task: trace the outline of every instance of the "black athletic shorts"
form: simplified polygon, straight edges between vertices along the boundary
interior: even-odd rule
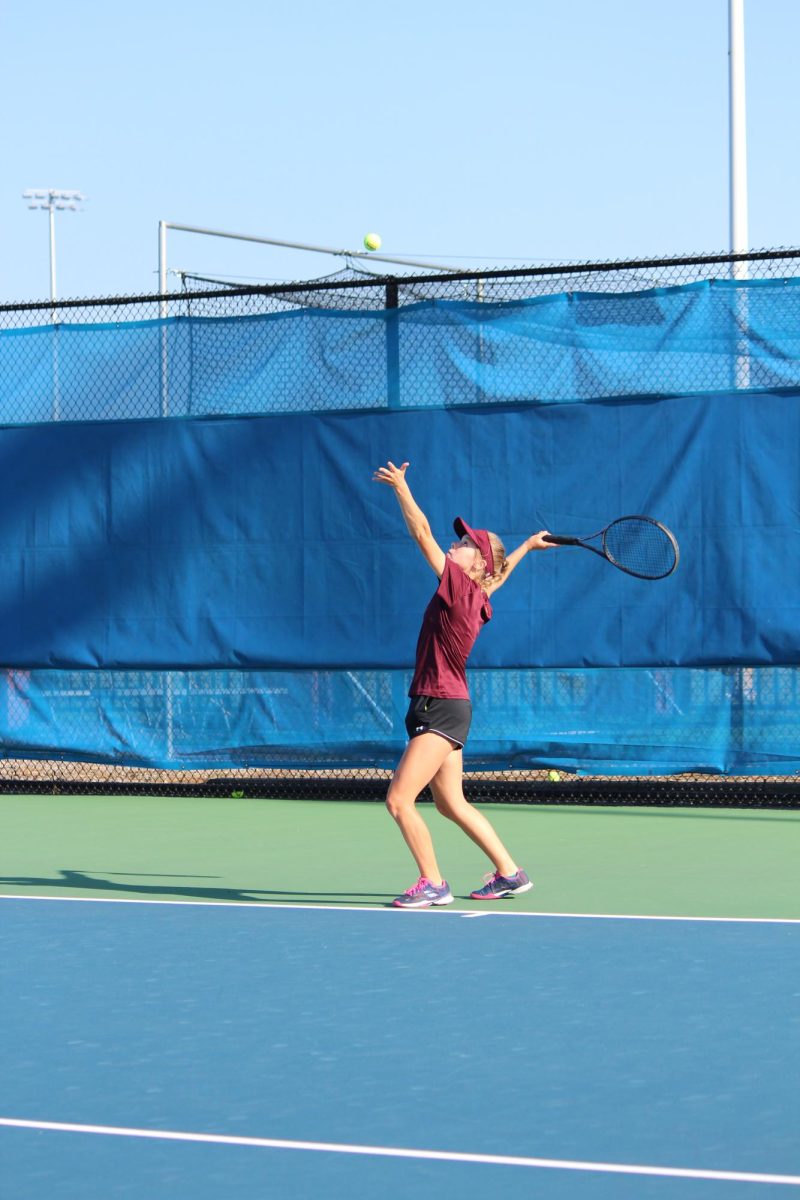
[[[410,697],[410,704],[405,720],[407,732],[410,739],[423,733],[438,733],[461,749],[465,745],[470,727],[472,715],[471,701],[463,699],[449,699],[417,695]]]

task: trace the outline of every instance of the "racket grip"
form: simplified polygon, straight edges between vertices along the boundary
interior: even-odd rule
[[[558,545],[576,545],[580,543],[580,539],[570,536],[563,536],[550,534],[546,534],[542,540],[551,544]]]

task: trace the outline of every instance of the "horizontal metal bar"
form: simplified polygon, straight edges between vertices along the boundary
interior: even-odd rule
[[[327,254],[344,257],[357,257],[410,266],[425,267],[441,271],[455,271],[459,268],[438,264],[428,263],[415,258],[391,257],[364,250],[356,251],[288,241],[216,230],[168,222],[163,222],[164,228],[197,234],[245,241],[305,251]]]

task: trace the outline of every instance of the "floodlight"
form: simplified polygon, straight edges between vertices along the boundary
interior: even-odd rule
[[[49,214],[50,242],[50,292],[52,301],[56,300],[56,264],[55,241],[55,211],[69,209],[76,212],[78,208],[77,201],[88,199],[82,193],[76,190],[50,189],[26,189],[22,194],[25,199],[32,199],[44,201],[40,203],[28,203],[28,209],[35,209],[39,208],[48,210]]]

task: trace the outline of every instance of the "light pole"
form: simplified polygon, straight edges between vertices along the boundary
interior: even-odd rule
[[[732,253],[745,253],[749,250],[748,221],[745,75],[744,0],[729,0],[729,129],[730,151],[730,247]],[[736,264],[745,270],[735,277],[747,277],[747,264]]]
[[[51,415],[53,420],[61,420],[62,410],[59,352],[60,331],[55,304],[56,300],[56,259],[55,236],[55,211],[67,209],[74,211],[78,209],[78,202],[87,199],[78,190],[48,189],[29,189],[23,192],[23,198],[29,201],[28,207],[32,209],[46,209],[49,215],[50,253],[50,298],[53,305],[51,320],[53,326],[52,349],[52,394]]]
[[[46,209],[49,213],[50,251],[50,297],[53,303],[56,299],[56,260],[55,237],[55,211],[67,209],[77,211],[79,202],[87,199],[80,191],[55,189],[28,189],[22,193],[24,199],[29,201],[28,207],[32,209]]]
[[[730,248],[732,254],[746,254],[749,248],[746,126],[744,0],[729,0],[729,146],[730,198]],[[737,351],[735,359],[734,386],[738,388],[748,388],[751,382],[749,343],[749,295],[744,287],[733,295],[734,311],[737,328]],[[749,262],[735,260],[732,264],[732,278],[745,284],[749,277]]]

